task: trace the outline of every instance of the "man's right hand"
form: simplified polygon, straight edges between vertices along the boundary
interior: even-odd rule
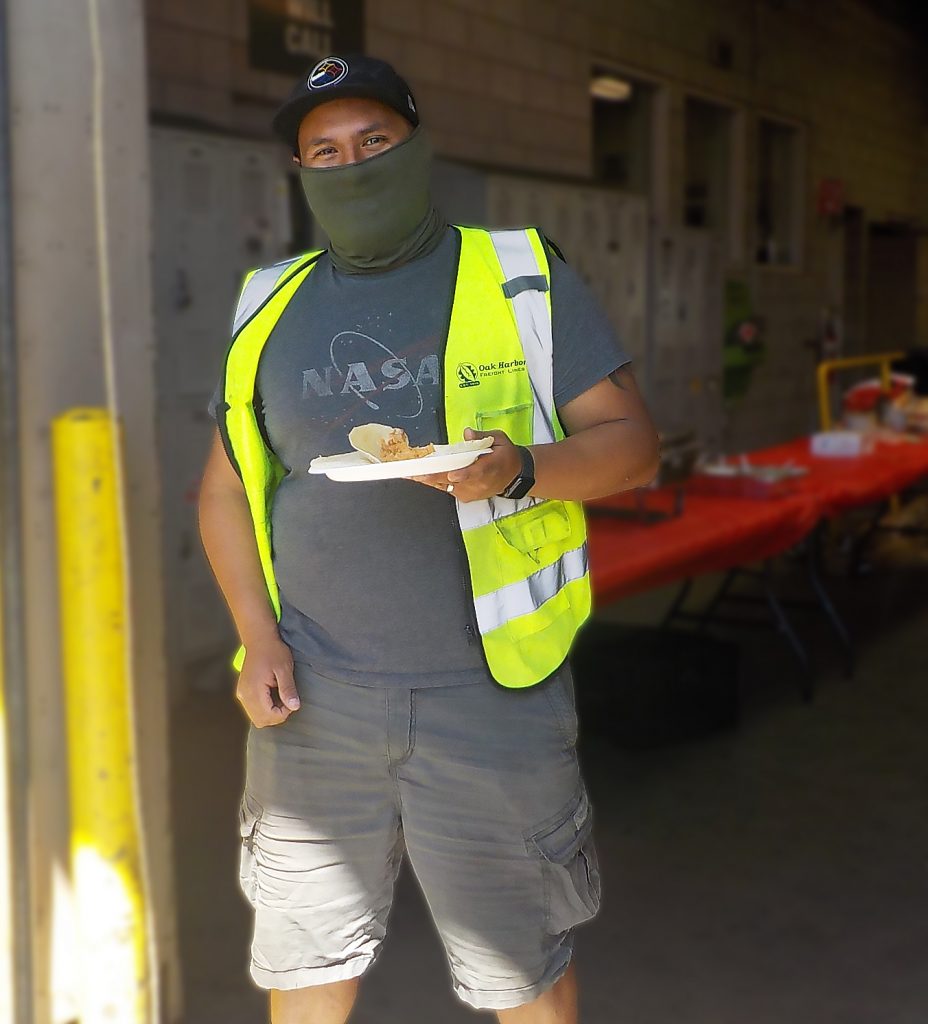
[[[236,695],[253,725],[258,728],[282,724],[295,711],[299,709],[300,702],[293,676],[293,659],[289,648],[280,638],[269,638],[256,641],[252,640],[246,647],[246,655],[236,689]]]

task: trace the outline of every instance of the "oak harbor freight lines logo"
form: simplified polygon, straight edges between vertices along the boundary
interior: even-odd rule
[[[476,365],[469,362],[462,362],[458,364],[456,372],[460,388],[479,386],[484,378],[523,371],[527,371],[525,359],[520,360],[514,360],[483,363]]]
[[[461,362],[457,368],[457,375],[459,382],[461,388],[477,386],[480,384],[477,368],[472,363],[466,362]]]
[[[344,60],[338,57],[327,57],[319,62],[313,69],[308,77],[307,84],[311,89],[318,89],[334,85],[341,81],[348,73],[348,65]]]

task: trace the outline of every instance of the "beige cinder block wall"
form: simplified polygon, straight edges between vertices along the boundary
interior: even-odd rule
[[[768,358],[755,377],[749,398],[734,408],[728,434],[742,447],[772,441],[813,426],[813,354],[804,343],[818,334],[823,305],[842,305],[842,231],[816,214],[816,184],[825,177],[844,181],[848,202],[863,209],[867,221],[910,220],[925,214],[924,46],[903,27],[881,17],[863,0],[819,4],[790,0],[460,0],[366,0],[367,51],[393,61],[410,78],[440,155],[495,167],[584,178],[591,172],[591,107],[587,87],[593,63],[606,63],[664,86],[663,132],[667,157],[661,179],[652,182],[658,224],[680,223],[683,201],[683,108],[688,94],[730,105],[738,115],[736,134],[743,156],[734,178],[741,194],[741,246],[730,261],[730,271],[748,282],[767,325]],[[213,0],[192,5],[176,0],[147,0],[152,107],[158,114],[191,117],[232,131],[266,137],[269,110],[290,86],[290,77],[248,69],[246,0]],[[756,139],[759,116],[779,117],[802,129],[802,262],[796,269],[763,268],[755,265]],[[712,65],[709,51],[719,38],[731,44],[732,66],[726,71]]]
[[[591,113],[587,87],[593,63],[606,63],[664,84],[668,103],[666,180],[651,183],[659,200],[654,211],[659,222],[680,223],[683,199],[683,109],[687,94],[730,105],[738,113],[744,159],[740,172],[742,253],[730,260],[730,270],[750,284],[758,312],[765,317],[769,357],[755,376],[749,398],[733,408],[728,434],[736,448],[768,443],[813,427],[813,352],[803,343],[817,336],[823,305],[842,305],[840,264],[843,256],[840,228],[817,216],[816,185],[823,178],[842,179],[848,202],[863,209],[867,221],[925,218],[924,45],[858,0],[815,5],[794,0],[641,0],[588,0],[570,4],[544,0],[370,0],[368,47],[407,69],[442,154],[472,161],[541,172],[584,176],[590,172]],[[756,139],[758,116],[771,116],[799,126],[802,138],[802,262],[795,270],[755,266]],[[730,42],[734,61],[730,70],[715,68],[709,60],[711,44],[720,37]]]

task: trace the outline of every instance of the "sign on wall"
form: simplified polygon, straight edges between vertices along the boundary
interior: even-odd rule
[[[289,74],[298,74],[332,52],[363,51],[364,0],[247,0],[249,20],[249,63],[254,68]]]
[[[843,214],[845,205],[845,187],[842,179],[824,178],[819,181],[818,188],[818,198],[817,205],[819,215],[827,217],[839,217]]]

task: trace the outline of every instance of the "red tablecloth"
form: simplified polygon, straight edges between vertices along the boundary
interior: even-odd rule
[[[805,498],[792,496],[772,501],[761,501],[688,495],[682,515],[651,525],[599,517],[594,510],[589,517],[590,566],[593,589],[597,601],[603,603],[700,574],[728,569],[743,563],[774,556],[798,543],[814,526],[818,518],[814,506]],[[616,498],[592,503],[599,507],[630,507],[628,501]],[[658,494],[648,502],[650,508],[659,505],[666,496]]]
[[[597,602],[604,603],[703,573],[721,571],[778,554],[798,543],[821,520],[852,507],[880,502],[928,474],[928,443],[881,445],[874,454],[851,458],[813,458],[806,438],[749,455],[757,464],[795,463],[809,467],[809,474],[797,480],[792,494],[768,500],[687,494],[683,515],[652,525],[597,516],[595,508],[631,508],[635,503],[627,494],[590,503],[589,531],[592,585]],[[648,506],[670,505],[671,495],[656,491],[648,497]]]
[[[790,461],[809,468],[808,475],[795,481],[795,492],[817,502],[820,516],[825,518],[834,516],[850,508],[881,502],[928,475],[928,441],[879,444],[873,453],[851,458],[832,457],[826,458],[811,456],[807,437],[792,442],[760,451],[749,457],[758,464],[782,464]]]

